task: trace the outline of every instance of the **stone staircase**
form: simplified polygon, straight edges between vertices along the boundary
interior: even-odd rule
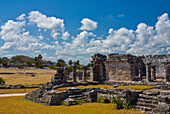
[[[168,114],[170,113],[169,111],[167,112],[168,109],[165,109],[170,106],[169,104],[169,100],[168,96],[162,96],[162,93],[161,92],[151,91],[144,91],[143,93],[139,94],[139,96],[137,100],[136,105],[133,107],[142,112],[144,112],[150,114]],[[166,108],[163,108],[164,107]]]

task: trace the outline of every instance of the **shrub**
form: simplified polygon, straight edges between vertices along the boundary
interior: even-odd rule
[[[77,99],[75,100],[77,105],[81,105],[83,103],[82,100],[83,99]]]
[[[123,100],[118,96],[119,97],[114,97],[113,95],[113,101],[115,105],[114,109],[123,109],[123,106],[124,100]]]
[[[111,102],[107,99],[103,97],[100,98],[96,100],[98,101],[96,102],[101,103],[109,103]]]
[[[125,108],[126,109],[132,109],[132,106],[129,101],[126,100],[125,104],[124,102]]]
[[[62,100],[61,105],[67,106],[67,101],[63,101]]]
[[[5,84],[5,80],[4,79],[0,77],[0,84]]]
[[[102,97],[102,98],[97,99],[97,102],[100,103],[104,103],[105,99],[105,98]]]

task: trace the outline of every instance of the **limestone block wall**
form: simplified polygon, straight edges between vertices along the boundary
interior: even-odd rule
[[[120,80],[125,81],[130,81],[132,80],[131,71],[131,67],[129,63],[127,62],[107,62],[105,66],[106,66],[106,79],[112,81],[110,80],[122,81]]]

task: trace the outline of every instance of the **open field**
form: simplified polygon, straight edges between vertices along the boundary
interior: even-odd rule
[[[50,81],[50,80],[54,75],[56,72],[56,70],[52,70],[40,69],[33,69],[29,70],[25,69],[9,68],[0,68],[0,77],[1,77],[5,79],[5,84],[8,85],[24,84],[43,84]],[[36,76],[31,76],[34,74]]]
[[[37,89],[38,88],[27,88],[23,89],[0,89],[0,94],[7,94],[20,93],[27,93]]]
[[[71,88],[101,88],[110,89],[114,87],[112,86],[106,85],[102,85],[101,84],[97,85],[92,85],[82,86],[68,87],[64,87],[56,89],[59,91],[65,90]],[[114,88],[117,89],[121,89],[119,88],[125,89],[129,89],[142,90],[151,89],[155,87],[156,86],[142,85],[131,85],[129,86],[121,86]]]
[[[139,112],[138,112],[134,110],[113,110],[113,106],[115,106],[111,103],[106,104],[102,103],[86,103],[81,105],[67,106],[61,106],[63,105],[57,106],[46,106],[35,103],[28,101],[24,100],[24,96],[20,97],[8,97],[0,98],[0,113],[3,114],[9,113],[14,114],[69,114],[67,113],[72,114],[119,114],[117,113],[124,114],[128,114],[126,113],[133,114],[143,114]]]

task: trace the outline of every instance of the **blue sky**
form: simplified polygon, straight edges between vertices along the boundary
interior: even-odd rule
[[[65,59],[67,61],[71,59],[75,60],[79,59],[82,64],[87,64],[90,60],[90,56],[96,53],[101,53],[105,54],[112,53],[130,53],[136,55],[161,54],[170,53],[170,23],[169,19],[170,9],[170,0],[97,0],[28,0],[0,0],[0,56],[6,56],[10,57],[16,55],[27,55],[33,57],[37,56],[38,54],[42,54],[45,59],[55,61],[61,58]]]

